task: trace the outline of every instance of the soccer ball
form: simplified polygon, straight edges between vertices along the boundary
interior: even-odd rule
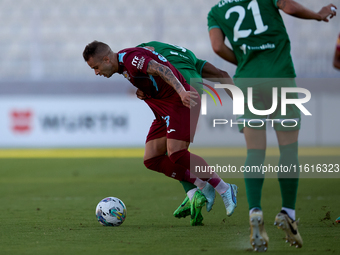
[[[124,203],[119,199],[115,197],[108,197],[106,198],[105,198],[99,202],[96,208],[96,217],[99,223],[103,225],[104,226],[118,226],[122,224],[126,218],[126,207]]]

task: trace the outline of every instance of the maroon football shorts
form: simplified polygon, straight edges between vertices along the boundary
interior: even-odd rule
[[[153,122],[149,130],[146,141],[147,142],[151,140],[167,136],[167,139],[174,139],[189,142],[193,142],[199,116],[200,110],[200,98],[194,99],[198,104],[190,109],[188,107],[184,106],[178,94],[175,94],[170,97],[163,99],[146,99],[145,101],[153,111],[156,118]]]

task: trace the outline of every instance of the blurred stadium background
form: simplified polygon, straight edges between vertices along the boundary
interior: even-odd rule
[[[86,44],[94,40],[105,41],[115,51],[147,41],[158,40],[190,48],[200,58],[205,59],[233,75],[235,68],[221,60],[212,51],[208,37],[206,17],[209,10],[218,1],[202,0],[185,1],[181,0],[95,0],[0,0],[0,194],[0,223],[0,254],[35,254],[42,255],[114,253],[125,254],[250,254],[248,209],[243,178],[228,179],[239,186],[237,213],[226,219],[223,201],[218,198],[210,215],[204,210],[204,228],[196,228],[194,236],[188,220],[177,220],[171,213],[182,201],[184,194],[178,182],[146,170],[142,162],[144,140],[153,116],[146,104],[135,98],[133,86],[118,74],[109,79],[95,76],[82,58],[82,52]],[[314,116],[304,118],[299,145],[312,147],[300,149],[300,164],[313,166],[319,164],[339,165],[340,145],[339,126],[340,72],[333,69],[332,62],[337,37],[340,31],[338,16],[328,24],[294,19],[283,14],[292,43],[292,53],[298,77],[298,86],[311,90],[312,100],[305,106]],[[302,219],[299,226],[304,239],[304,247],[298,254],[339,254],[339,224],[332,223],[339,215],[339,181],[332,174],[322,174],[316,177],[302,174],[299,189],[297,216]],[[243,166],[246,155],[243,136],[234,128],[220,127],[212,129],[211,118],[223,115],[225,109],[208,100],[208,118],[201,118],[195,140],[197,146],[218,146],[233,147],[206,151],[207,161],[225,159],[230,166]],[[285,254],[290,252],[275,228],[270,226],[280,207],[280,193],[276,179],[268,178],[264,185],[262,202],[266,217],[266,228],[271,241],[271,254]],[[98,202],[107,195],[122,198],[128,209],[128,217],[123,226],[116,229],[104,228],[95,220],[94,209]],[[326,1],[312,0],[296,0],[317,11]],[[266,164],[276,165],[280,154],[267,150]],[[223,106],[229,108],[225,118],[231,119],[231,101],[223,97]],[[274,133],[271,129],[268,141],[269,147],[277,144]],[[333,0],[334,4],[340,7],[340,0]],[[225,239],[225,233],[235,233]]]
[[[210,9],[217,1],[196,0],[190,1],[132,0],[128,1],[118,0],[75,0],[71,1],[61,0],[0,0],[0,43],[2,51],[0,61],[0,133],[3,137],[0,141],[1,148],[25,147],[96,147],[143,146],[146,133],[150,122],[143,119],[152,119],[151,111],[134,97],[134,88],[122,77],[115,75],[108,80],[102,77],[96,77],[83,60],[82,52],[86,44],[94,40],[106,42],[116,51],[148,41],[155,40],[175,44],[189,48],[201,59],[205,59],[233,75],[235,68],[221,59],[212,51],[208,36],[206,17]],[[292,44],[292,53],[298,77],[298,86],[308,88],[312,94],[312,99],[307,105],[314,116],[306,120],[299,144],[306,146],[340,146],[340,138],[337,134],[340,118],[334,118],[340,103],[340,72],[333,68],[332,63],[336,40],[339,33],[339,16],[327,23],[294,19],[282,13]],[[197,145],[244,146],[243,136],[229,136],[224,140],[220,138],[222,133],[215,130],[211,131],[202,124],[196,137]],[[324,3],[317,0],[298,0],[317,12]],[[207,140],[199,135],[206,132],[214,133],[219,143],[212,139]],[[275,136],[268,140],[269,145],[276,145]],[[333,0],[334,5],[340,6],[340,0]],[[226,135],[238,132],[234,128]]]

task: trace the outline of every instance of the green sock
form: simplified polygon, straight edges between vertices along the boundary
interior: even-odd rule
[[[264,174],[261,173],[263,172],[256,173],[258,172],[244,172],[246,191],[249,208],[249,210],[253,208],[256,208],[261,209],[261,199],[262,189],[264,178]],[[265,157],[265,150],[254,149],[251,149],[247,150],[247,156],[245,164],[245,167],[253,168],[262,166],[263,165]]]
[[[189,182],[185,181],[180,181],[180,182],[183,186],[184,189],[186,193],[190,190],[198,187],[195,186],[195,185]]]
[[[279,166],[286,166],[289,168],[293,169],[294,166],[296,166],[296,173],[292,172],[293,170],[289,173],[288,171],[287,173],[279,172],[278,178],[280,185],[282,201],[282,207],[290,208],[291,209],[295,209],[295,206],[297,194],[299,178],[299,170],[298,165],[299,167],[298,154],[298,141],[289,145],[279,146],[280,151],[280,155]]]

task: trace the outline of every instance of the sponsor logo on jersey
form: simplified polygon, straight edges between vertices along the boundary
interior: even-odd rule
[[[237,2],[235,3],[246,1],[244,0],[223,0],[219,2],[218,7],[222,7],[226,4],[233,3]]]
[[[136,67],[137,65],[137,61],[138,63],[139,59],[137,56],[135,56],[132,61],[131,64]]]
[[[142,69],[144,65],[145,59],[144,57],[141,57],[139,61],[138,60],[137,69],[141,70]]]
[[[276,48],[275,44],[266,43],[268,44],[264,44],[260,46],[251,46],[244,44],[241,46],[240,47],[240,48],[243,52],[245,55],[247,52],[247,50],[259,50],[274,49]]]
[[[179,55],[179,53],[171,51],[169,52],[174,55]]]
[[[177,130],[173,129],[171,129],[166,132],[168,133],[175,132]]]

